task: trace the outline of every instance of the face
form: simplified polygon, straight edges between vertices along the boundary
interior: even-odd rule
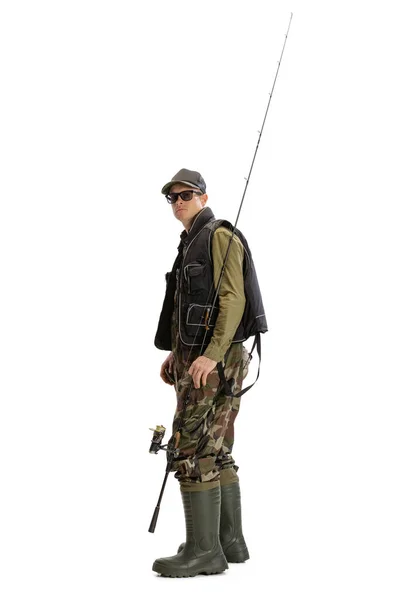
[[[196,214],[201,211],[204,207],[208,198],[207,194],[198,195],[193,193],[192,199],[188,201],[184,201],[180,196],[175,203],[171,205],[174,215],[184,226],[186,230],[188,230]],[[187,185],[183,184],[175,184],[169,189],[170,193],[177,193],[194,189]]]

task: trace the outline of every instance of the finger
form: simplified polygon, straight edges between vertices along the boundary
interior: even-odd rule
[[[171,381],[167,377],[164,369],[162,369],[160,373],[160,376],[164,383],[166,383],[170,385],[173,385]]]
[[[197,373],[196,381],[197,383],[197,389],[199,389],[200,388],[202,384],[202,380],[204,375],[204,373],[203,369],[199,369]]]
[[[208,372],[206,371],[204,371],[202,375],[202,385],[205,386],[207,382]]]
[[[192,369],[192,373],[189,372],[192,377],[194,387],[197,389],[199,387],[198,382],[199,376],[198,371],[195,371],[192,364],[191,371]]]

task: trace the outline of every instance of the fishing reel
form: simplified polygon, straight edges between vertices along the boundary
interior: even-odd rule
[[[166,429],[163,425],[159,426],[157,425],[155,429],[153,428],[148,428],[154,432],[151,442],[149,453],[157,454],[159,450],[166,450],[167,444],[162,445],[162,442]]]

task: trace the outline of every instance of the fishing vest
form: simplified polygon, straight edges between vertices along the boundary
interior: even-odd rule
[[[227,220],[216,220],[209,207],[200,210],[187,234],[185,230],[181,235],[181,242],[178,248],[178,255],[170,272],[166,274],[166,292],[155,339],[156,347],[163,350],[171,350],[171,319],[175,308],[177,312],[177,323],[180,341],[187,346],[200,347],[206,348],[211,339],[218,314],[218,297],[215,301],[214,273],[211,246],[213,234],[217,228],[223,226],[233,232],[233,227]],[[243,276],[246,302],[243,315],[232,342],[242,342],[255,335],[259,342],[259,334],[268,331],[266,318],[256,273],[250,250],[245,238],[239,230],[235,229],[235,234],[240,240],[244,248]]]

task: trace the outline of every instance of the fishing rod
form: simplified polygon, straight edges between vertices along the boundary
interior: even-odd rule
[[[162,425],[151,430],[154,432],[149,452],[157,454],[159,450],[165,450],[167,453],[167,464],[163,482],[159,496],[148,531],[154,533],[157,522],[161,503],[167,480],[173,464],[174,459],[179,456],[179,444],[183,421],[185,416],[186,408],[190,400],[190,395],[194,385],[192,380],[185,398],[183,409],[181,414],[176,432],[173,437],[174,442],[171,441],[167,444],[163,445],[161,443],[165,433],[165,429]],[[218,297],[226,265],[242,208],[258,150],[273,94],[290,29],[293,13],[291,13],[289,22],[274,79],[259,135],[248,175],[237,215],[232,231],[216,288],[213,301],[211,308],[206,309],[205,320],[205,331],[200,351],[200,355],[202,354],[206,340],[210,322]],[[200,325],[199,324],[195,337],[196,339]],[[189,356],[194,345],[193,341]]]
[[[255,160],[258,150],[268,112],[278,75],[291,23],[293,15],[291,12],[289,23],[277,68],[274,79],[267,106],[257,142],[255,150],[248,175],[242,197],[237,216],[232,231],[227,250],[221,270],[212,306],[206,313],[206,330],[207,330],[207,323],[210,322],[212,314],[214,310],[216,302],[218,298],[219,292],[230,250],[243,204]],[[207,331],[205,331],[205,333],[200,351],[200,355],[203,351],[206,339]]]

